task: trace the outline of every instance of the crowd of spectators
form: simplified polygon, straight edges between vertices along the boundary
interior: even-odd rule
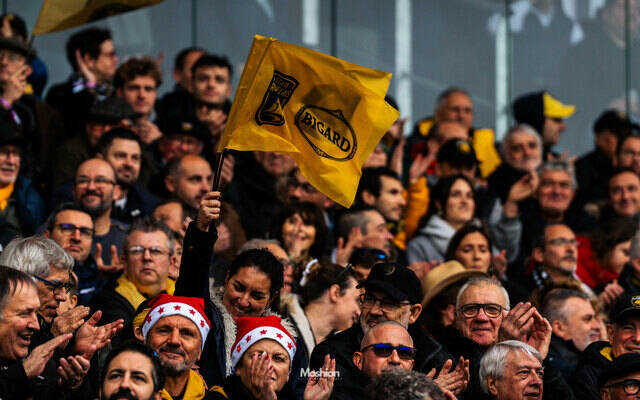
[[[157,60],[147,56],[118,57],[117,45],[106,28],[85,28],[69,36],[65,50],[72,71],[67,81],[46,87],[46,67],[27,43],[20,16],[0,15],[0,261],[0,398],[5,399],[440,399],[628,399],[640,394],[640,127],[618,110],[608,109],[593,117],[594,150],[586,155],[558,154],[554,148],[576,109],[545,90],[522,95],[511,104],[515,122],[498,144],[493,130],[474,125],[474,103],[465,88],[451,86],[438,96],[433,112],[405,133],[405,119],[396,120],[364,164],[354,204],[346,210],[312,186],[289,155],[271,152],[229,152],[220,167],[220,189],[212,189],[218,162],[217,147],[232,105],[232,62],[198,47],[187,47],[175,56],[173,89],[158,99],[162,76]]]

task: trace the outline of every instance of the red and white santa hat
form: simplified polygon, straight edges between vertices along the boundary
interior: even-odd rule
[[[210,323],[204,311],[204,300],[201,298],[174,296],[166,294],[160,294],[149,301],[149,311],[142,325],[142,331],[145,341],[148,334],[152,327],[162,318],[175,315],[180,315],[190,320],[195,324],[201,335],[201,348],[203,349],[210,327]]]
[[[296,349],[295,341],[289,332],[285,329],[281,323],[281,318],[274,316],[267,316],[265,317],[238,317],[236,320],[237,331],[236,338],[231,356],[232,366],[235,367],[247,349],[258,341],[265,339],[270,339],[275,341],[281,345],[288,353],[290,358],[290,364],[293,359]]]

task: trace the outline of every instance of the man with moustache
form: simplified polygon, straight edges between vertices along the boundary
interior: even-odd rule
[[[567,381],[574,371],[580,356],[587,346],[593,342],[601,340],[600,323],[597,317],[589,296],[583,292],[575,290],[560,288],[552,291],[544,297],[542,308],[542,314],[551,324],[553,333],[549,350],[549,359],[551,364],[561,371]]]
[[[138,400],[161,400],[165,379],[158,355],[148,346],[136,341],[127,341],[112,349],[107,356],[102,373],[99,393],[101,400],[131,399]]]
[[[103,310],[103,321],[110,322],[120,319],[124,321],[124,331],[128,335],[133,332],[131,326],[135,312],[142,302],[164,292],[173,294],[176,283],[168,278],[169,270],[174,249],[173,233],[162,223],[156,221],[150,217],[136,219],[127,233],[121,258],[125,270],[117,278],[113,279],[99,292],[92,299],[90,304],[91,310]],[[116,340],[122,340],[120,335]]]
[[[576,399],[595,400],[601,400],[598,382],[598,377],[612,367],[612,362],[618,359],[621,355],[631,353],[640,353],[640,295],[622,295],[616,302],[609,312],[609,321],[607,328],[608,341],[598,341],[587,346],[579,361],[575,372],[570,381]]]
[[[143,164],[142,144],[139,137],[131,130],[124,128],[115,128],[104,134],[99,141],[97,157],[102,158],[111,164],[116,174],[116,180],[121,190],[120,198],[115,201],[111,217],[120,221],[129,224],[136,218],[151,215],[159,200],[138,183]]]
[[[114,199],[119,198],[121,189],[117,184],[115,171],[107,161],[99,158],[93,158],[81,163],[76,172],[73,193],[74,201],[81,205],[94,219],[94,235],[91,254],[95,259],[101,274],[106,277],[111,277],[119,273],[123,269],[118,260],[118,256],[121,252],[128,225],[111,218]]]
[[[354,353],[361,351],[361,344],[364,337],[371,328],[385,321],[395,321],[408,330],[417,351],[414,358],[414,370],[426,373],[435,368],[439,370],[450,357],[447,353],[442,351],[442,346],[434,340],[425,327],[420,324],[415,324],[421,312],[422,289],[419,281],[414,272],[403,266],[393,263],[379,263],[374,265],[367,279],[357,286],[365,290],[361,297],[361,313],[359,323],[327,339],[315,347],[311,355],[310,368],[315,371],[322,367],[325,355],[330,354],[336,359],[336,369],[341,379],[334,382],[334,398],[357,398],[358,393],[362,394],[364,389],[362,383],[367,380],[366,375],[353,364]]]
[[[206,385],[202,377],[192,368],[199,359],[204,346],[205,341],[210,329],[210,323],[206,316],[204,309],[204,300],[200,298],[173,296],[165,294],[161,294],[149,301],[149,310],[141,328],[145,343],[157,353],[161,363],[165,377],[165,384],[162,393],[164,399],[174,399],[197,400],[210,398],[212,392],[206,391]]]
[[[577,268],[578,244],[574,232],[567,225],[560,223],[546,225],[543,232],[534,243],[534,248],[531,254],[531,258],[534,263],[534,268],[530,274],[525,274],[520,281],[522,287],[530,292],[536,288],[540,288],[548,284],[555,283],[566,279],[579,280],[575,272]],[[585,291],[590,293],[590,289],[586,285],[582,284]]]

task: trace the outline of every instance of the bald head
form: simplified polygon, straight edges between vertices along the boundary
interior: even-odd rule
[[[413,347],[413,341],[406,328],[396,321],[384,321],[374,326],[368,330],[363,339],[361,344],[361,348],[374,343],[383,343],[385,342],[380,340],[391,336],[402,341],[403,345]]]
[[[97,158],[92,158],[82,163],[78,168],[76,172],[74,189],[73,190],[74,200],[80,204],[88,212],[95,218],[110,212],[114,198],[118,196],[120,190],[116,183],[116,175],[114,169],[107,161]]]
[[[365,335],[360,347],[360,351],[355,352],[353,356],[353,362],[360,370],[372,379],[380,375],[383,370],[390,368],[400,368],[406,370],[412,370],[414,363],[414,358],[413,341],[407,330],[401,325],[394,321],[386,321],[372,327]]]

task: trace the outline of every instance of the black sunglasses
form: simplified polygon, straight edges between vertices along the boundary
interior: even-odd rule
[[[388,343],[379,343],[375,344],[371,344],[361,349],[362,354],[368,349],[372,349],[376,357],[387,358],[391,356],[394,350],[397,352],[399,358],[404,361],[413,360],[416,352],[415,348],[399,345],[401,346],[394,346]]]

